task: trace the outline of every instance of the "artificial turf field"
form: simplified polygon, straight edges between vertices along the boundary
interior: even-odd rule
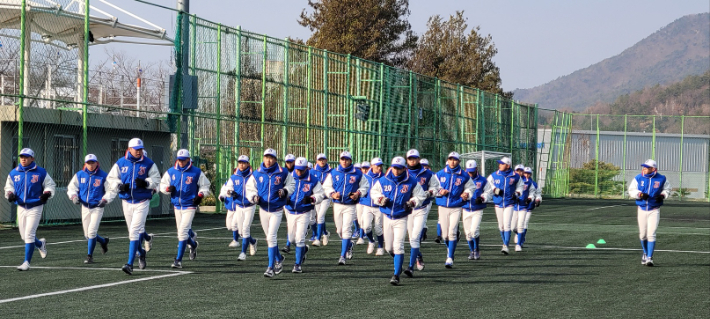
[[[232,234],[224,229],[224,215],[198,214],[193,224],[200,243],[197,260],[189,261],[186,253],[180,273],[170,268],[176,249],[175,225],[172,219],[148,220],[147,231],[157,234],[152,251],[148,253],[146,270],[138,270],[137,261],[133,277],[119,270],[127,256],[126,225],[121,222],[104,222],[98,233],[111,238],[108,254],[102,256],[97,246],[94,265],[83,265],[87,247],[80,226],[39,227],[38,237],[47,237],[48,257],[44,260],[35,252],[31,271],[21,273],[14,268],[23,261],[24,247],[16,228],[0,230],[0,318],[134,317],[147,318],[182,317],[390,318],[515,317],[546,318],[569,317],[674,318],[707,318],[710,314],[710,205],[706,202],[668,202],[662,209],[653,268],[641,266],[634,201],[590,200],[548,200],[532,213],[525,250],[505,256],[500,253],[500,238],[492,207],[484,211],[481,239],[482,248],[480,261],[467,261],[468,248],[464,240],[459,243],[453,270],[444,268],[446,248],[433,242],[437,216],[435,206],[429,217],[429,239],[421,246],[427,267],[410,278],[402,275],[401,285],[396,287],[389,284],[393,266],[391,256],[366,255],[366,245],[356,246],[354,257],[346,266],[336,266],[341,242],[333,235],[328,246],[311,248],[301,274],[292,274],[293,254],[287,255],[283,273],[270,279],[262,277],[266,266],[266,242],[256,215],[251,234],[260,239],[258,254],[238,263],[238,252],[228,246]],[[280,247],[285,241],[285,218],[279,232]],[[328,213],[327,228],[333,233],[332,215]],[[592,242],[598,249],[585,249]],[[407,243],[405,265],[409,258]],[[607,244],[595,244],[602,238]]]

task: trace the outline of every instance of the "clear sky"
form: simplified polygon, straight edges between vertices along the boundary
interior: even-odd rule
[[[428,18],[436,13],[446,17],[458,10],[464,10],[470,27],[480,25],[482,34],[490,34],[499,52],[494,60],[500,69],[504,89],[529,88],[540,85],[620,53],[624,50],[668,24],[685,15],[710,11],[710,2],[706,0],[601,0],[592,1],[542,0],[529,1],[495,0],[410,0],[411,15],[408,19],[417,35],[425,32]],[[233,26],[241,25],[243,29],[280,38],[289,37],[308,38],[311,31],[297,24],[297,20],[302,9],[307,7],[307,0],[190,0],[191,12],[205,19]],[[169,30],[174,29],[174,13],[129,0],[108,0]],[[145,61],[169,59],[171,49],[167,48],[111,44],[111,48],[122,50]],[[177,0],[152,0],[152,2],[174,8]],[[104,48],[97,46],[92,48],[92,59],[103,56]],[[131,23],[135,21],[118,14],[121,21]],[[98,8],[106,8],[97,1],[92,1]]]

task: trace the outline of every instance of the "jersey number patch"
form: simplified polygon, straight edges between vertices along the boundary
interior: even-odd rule
[[[384,187],[384,191],[388,192],[392,190],[392,186],[390,185],[385,185]]]
[[[17,176],[14,176],[14,180],[15,182],[19,182],[21,177],[19,175],[15,175]]]

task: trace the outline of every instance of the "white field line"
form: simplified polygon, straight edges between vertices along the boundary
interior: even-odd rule
[[[547,223],[531,223],[531,225],[558,225],[562,226],[566,225],[571,226],[601,226],[599,227],[608,226],[625,226],[623,225],[610,225],[588,224],[569,224]],[[659,229],[669,228],[678,229],[688,229],[699,230],[710,231],[710,228],[704,227],[695,227],[673,226],[664,226],[659,224]],[[497,225],[499,223],[492,221],[482,221],[481,224],[493,224]],[[637,227],[637,224],[629,224],[628,227]],[[636,219],[636,217],[633,218]],[[703,234],[706,235],[708,234]]]
[[[193,272],[183,271],[151,270],[144,270],[142,271],[159,272],[163,272],[167,274],[134,279],[123,281],[97,285],[78,288],[38,294],[20,297],[5,299],[0,299],[0,304],[5,303],[51,296],[77,292],[109,287],[132,283],[136,282],[152,280],[190,274]],[[71,267],[32,267],[32,269],[43,269],[66,270],[87,270],[110,271],[118,271],[118,268],[93,268]],[[2,268],[15,268],[15,266],[0,266]]]
[[[544,249],[561,249],[584,250],[602,250],[625,251],[641,251],[641,249],[629,248],[623,248],[601,247],[597,247],[593,249],[589,249],[585,247],[576,247],[554,246],[550,246],[544,245],[546,246],[538,246]],[[660,252],[683,253],[706,254],[710,254],[710,251],[696,251],[674,250],[660,250],[656,249],[655,252]],[[497,246],[499,245],[494,245]]]
[[[618,205],[613,205],[609,206],[597,207],[589,209],[587,210],[589,211],[601,209],[615,207],[624,206],[628,206],[625,204],[622,204]]]

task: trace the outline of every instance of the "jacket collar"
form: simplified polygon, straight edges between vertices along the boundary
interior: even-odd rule
[[[397,184],[399,184],[408,180],[410,175],[406,170],[399,176],[394,176],[393,171],[389,170],[386,175],[386,178],[392,181]]]
[[[37,166],[36,162],[33,161],[29,166],[25,167],[21,165],[21,164],[17,166],[17,171],[23,172],[33,170],[37,168]]]
[[[329,165],[329,164],[326,163],[325,167],[321,167],[321,166],[316,164],[314,169],[320,172],[329,172],[331,169]]]
[[[174,167],[176,169],[183,172],[189,170],[192,166],[192,161],[190,160],[189,164],[184,167],[180,167],[178,162],[176,160]]]
[[[342,172],[347,174],[348,173],[354,173],[355,171],[354,165],[351,164],[349,167],[345,168],[343,168],[340,164],[336,169],[337,171]]]
[[[451,174],[456,174],[461,175],[462,170],[460,166],[455,167],[457,168],[451,169],[447,164],[444,169],[445,172]]]
[[[367,175],[373,178],[379,178],[383,176],[383,174],[381,171],[379,174],[375,174],[371,169],[367,172]]]
[[[247,177],[251,175],[252,175],[253,171],[251,167],[250,167],[247,169],[242,171],[237,168],[234,170],[233,175],[236,175],[242,177]]]
[[[134,157],[127,149],[124,157],[128,160],[135,163],[135,162],[139,162],[144,160],[144,155],[140,155],[142,156],[139,158]]]
[[[279,172],[283,172],[283,168],[277,163],[267,169],[262,163],[259,168],[259,172],[267,174],[271,174],[277,171]]]

